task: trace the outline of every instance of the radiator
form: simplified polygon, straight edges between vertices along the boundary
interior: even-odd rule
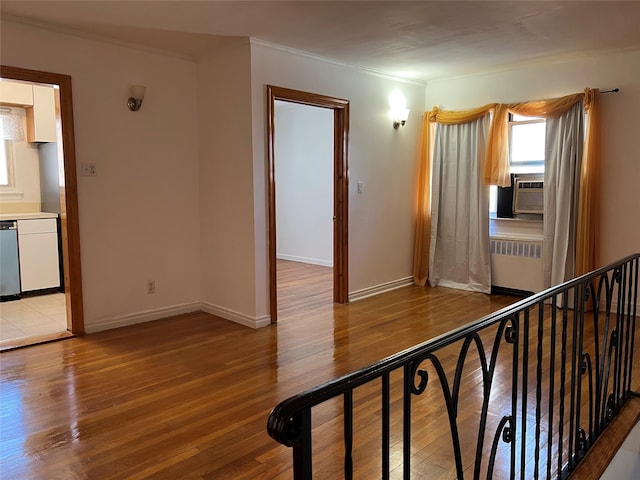
[[[491,263],[492,271],[492,286],[537,293],[543,290],[542,240],[515,239],[491,237],[490,242]]]

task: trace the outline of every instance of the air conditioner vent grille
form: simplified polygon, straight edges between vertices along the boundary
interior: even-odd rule
[[[543,185],[544,185],[543,181],[523,181],[518,183],[518,188],[523,189],[543,189]]]

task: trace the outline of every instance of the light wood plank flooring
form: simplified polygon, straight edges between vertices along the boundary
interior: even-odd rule
[[[279,320],[285,320],[289,317],[295,317],[300,314],[300,309],[313,310],[320,306],[331,306],[333,299],[333,268],[278,259],[277,264],[277,282],[278,316]]]
[[[189,314],[0,354],[0,479],[287,479],[291,478],[291,451],[273,441],[265,430],[269,410],[285,398],[443,333],[512,303],[515,298],[470,293],[441,288],[431,289],[408,287],[346,305],[332,304],[330,282],[327,301],[311,279],[323,277],[297,271],[292,264],[280,271],[291,279],[281,278],[280,323],[255,331],[204,313]],[[334,414],[329,406],[316,421],[321,422],[318,443],[341,435],[332,426]],[[317,478],[334,478],[332,464]],[[378,478],[363,469],[359,478]],[[433,469],[413,478],[432,478]],[[310,301],[304,301],[306,288]],[[298,281],[307,274],[309,281]],[[443,462],[445,454],[436,452]],[[321,426],[325,414],[326,429]]]

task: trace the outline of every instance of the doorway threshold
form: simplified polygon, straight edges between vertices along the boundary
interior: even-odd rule
[[[55,333],[38,336],[17,338],[0,341],[0,352],[4,352],[39,344],[48,343],[74,337],[77,336],[69,331],[64,332]]]

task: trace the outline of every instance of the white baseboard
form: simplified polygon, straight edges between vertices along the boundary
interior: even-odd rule
[[[349,296],[349,301],[356,301],[400,288],[413,285],[414,284],[414,280],[412,276],[392,281],[358,290],[350,293]]]
[[[277,259],[279,259],[297,262],[310,264],[328,267],[333,267],[333,262],[331,261],[324,260],[297,256],[278,253],[276,256]]]
[[[613,312],[618,312],[618,305],[617,301],[612,301],[611,304],[611,308]],[[640,316],[640,305],[636,304],[636,315]],[[629,304],[625,305],[624,313],[626,314],[628,310],[628,308],[627,310],[628,305]]]
[[[95,333],[101,331],[128,326],[169,317],[193,312],[202,311],[245,326],[255,329],[270,325],[271,321],[269,314],[258,318],[251,317],[245,314],[204,302],[191,302],[193,303],[184,304],[141,312],[133,314],[104,318],[99,321],[85,323],[85,329],[86,333]]]
[[[271,319],[269,315],[265,315],[260,317],[255,318],[239,312],[212,304],[204,301],[201,305],[201,310],[205,312],[242,325],[256,329],[270,325]]]
[[[125,315],[105,318],[98,322],[85,323],[85,333],[92,333],[137,324],[169,317],[198,311],[202,311],[245,326],[256,329],[270,325],[271,321],[269,314],[257,318],[229,309],[205,302],[192,302],[184,304]],[[349,301],[356,301],[407,286],[413,285],[413,277],[407,277],[356,291],[349,294]],[[612,311],[617,312],[617,303],[612,301]],[[640,305],[636,305],[636,313],[640,316]]]
[[[85,323],[85,329],[86,333],[92,333],[136,324],[182,314],[200,311],[202,306],[200,302],[194,302],[151,310],[130,314],[102,319],[98,322]]]

